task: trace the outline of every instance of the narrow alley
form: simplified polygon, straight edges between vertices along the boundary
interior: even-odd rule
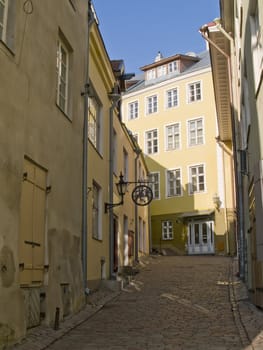
[[[159,349],[172,350],[186,349],[203,350],[218,350],[263,349],[263,340],[260,345],[260,331],[263,327],[262,312],[249,303],[241,287],[242,285],[235,276],[235,260],[225,257],[203,256],[151,256],[146,262],[134,279],[126,288],[112,298],[92,316],[83,321],[49,345],[43,348],[54,350],[100,350],[155,350]],[[25,347],[18,347],[14,349],[40,349],[41,337],[36,336],[34,340],[35,347],[28,343]]]

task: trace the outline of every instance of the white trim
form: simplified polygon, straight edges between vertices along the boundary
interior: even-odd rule
[[[188,195],[191,196],[195,195],[196,194],[202,194],[207,193],[207,186],[206,169],[206,163],[204,162],[198,162],[200,163],[192,164],[191,164],[187,166],[188,171],[188,182],[189,186],[188,187]],[[204,168],[204,190],[202,191],[194,191],[196,192],[191,191],[192,189],[192,177],[190,175],[190,168],[198,167],[199,166],[203,166]]]
[[[176,121],[166,124],[164,124],[164,152],[170,152],[182,150],[182,142],[181,137],[182,133],[181,128],[181,121]],[[168,142],[167,135],[166,131],[167,127],[175,125],[176,124],[180,125],[179,126],[179,147],[174,149],[168,149]]]
[[[157,91],[156,93],[149,95],[145,96],[145,104],[144,108],[145,110],[144,112],[146,117],[149,116],[155,115],[158,114],[159,110],[159,94]],[[148,99],[154,97],[156,96],[157,102],[157,110],[151,113],[148,113]]]
[[[179,97],[179,86],[173,86],[175,87],[171,87],[164,90],[164,110],[170,111],[170,110],[174,109],[179,108],[180,104]],[[177,90],[177,104],[176,106],[168,107],[167,94],[170,91],[174,91],[172,90]]]
[[[147,155],[154,155],[159,154],[160,145],[159,144],[159,129],[157,128],[150,128],[152,129],[144,130],[144,148],[145,152],[143,152]],[[153,131],[154,131],[157,130],[157,143],[158,151],[153,153],[148,153],[147,148],[147,142],[146,133]]]
[[[190,82],[186,83],[186,103],[187,105],[195,103],[198,103],[203,101],[203,79],[196,79],[198,80],[194,80]],[[200,83],[200,90],[201,98],[199,100],[189,101],[189,92],[188,92],[190,84],[191,85],[196,84],[199,83]]]
[[[186,124],[187,148],[191,148],[195,147],[204,146],[206,144],[205,133],[205,117],[203,116],[199,116],[195,117],[189,118],[186,120]],[[202,119],[203,133],[203,143],[192,145],[190,145],[189,128],[189,122],[197,120],[200,120],[198,119]]]
[[[158,197],[154,197],[154,190],[153,193],[153,200],[159,200],[161,199],[160,186],[160,182],[161,176],[160,171],[150,171],[148,177],[149,177],[153,174],[158,174],[158,192],[159,196]]]
[[[165,169],[165,198],[168,199],[182,197],[183,195],[183,182],[182,171],[182,167],[175,167],[171,168]],[[168,185],[167,176],[168,172],[175,171],[178,170],[180,171],[180,194],[176,194],[172,196],[169,196],[168,193]]]

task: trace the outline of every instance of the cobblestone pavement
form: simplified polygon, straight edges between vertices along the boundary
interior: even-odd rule
[[[78,315],[60,324],[60,329],[56,331],[49,328],[39,327],[31,331],[26,340],[20,345],[13,348],[16,350],[115,350],[239,350],[263,349],[263,313],[252,305],[248,300],[245,286],[236,278],[237,264],[236,260],[225,257],[203,256],[153,256],[145,260],[140,272],[132,282],[120,293],[106,291],[96,293],[90,299],[90,304]]]

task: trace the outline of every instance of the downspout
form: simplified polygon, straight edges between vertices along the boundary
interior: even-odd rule
[[[111,104],[109,112],[109,202],[113,204],[113,180],[114,172],[113,163],[114,141],[113,119],[114,115],[114,109],[116,108],[117,104],[120,100],[121,96],[118,94],[113,93],[108,95],[111,100]],[[110,278],[114,280],[114,249],[115,251],[114,242],[114,219],[113,208],[109,208],[109,234],[110,242],[109,246],[110,266]]]
[[[232,134],[233,150],[234,172],[236,193],[237,217],[237,225],[236,234],[240,229],[240,240],[237,239],[239,262],[239,268],[240,278],[244,279],[244,243],[243,220],[243,212],[242,191],[242,186],[238,172],[237,150],[236,135],[236,127],[234,111],[234,107],[233,105],[234,101],[232,87],[232,76],[231,61],[231,57],[227,54],[210,39],[205,33],[207,32],[208,28],[207,26],[204,26],[199,29],[199,31],[203,38],[207,41],[226,58],[227,62],[228,72],[228,76],[230,84],[230,102],[231,114]],[[231,53],[234,46],[233,42],[233,38],[222,28],[220,24],[215,24],[217,28],[230,42],[231,48]]]
[[[138,207],[135,203],[135,243],[134,241],[135,247],[135,254],[134,258],[136,263],[137,263],[139,259],[138,254],[138,217]],[[141,153],[141,149],[137,147],[134,149],[135,155],[136,153],[135,162],[135,181],[138,181],[138,160]]]
[[[94,17],[91,10],[91,2],[92,1],[88,0],[88,25],[86,45],[86,51],[85,74],[85,78],[84,91],[82,94],[84,97],[84,104],[83,127],[83,149],[82,153],[83,157],[82,162],[82,263],[83,279],[84,293],[89,295],[89,289],[87,286],[87,278],[88,280],[87,271],[87,197],[88,189],[87,185],[88,169],[88,120],[89,86],[89,46],[90,28],[94,21]]]

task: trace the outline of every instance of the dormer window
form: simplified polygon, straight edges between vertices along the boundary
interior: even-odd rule
[[[156,70],[155,69],[151,69],[147,71],[147,80],[155,79],[156,77]]]
[[[172,61],[174,62],[170,62],[168,65],[168,73],[172,73],[178,71],[178,62],[176,61]]]
[[[167,74],[166,71],[166,65],[162,65],[157,68],[157,73],[158,77],[159,77],[163,76]]]

